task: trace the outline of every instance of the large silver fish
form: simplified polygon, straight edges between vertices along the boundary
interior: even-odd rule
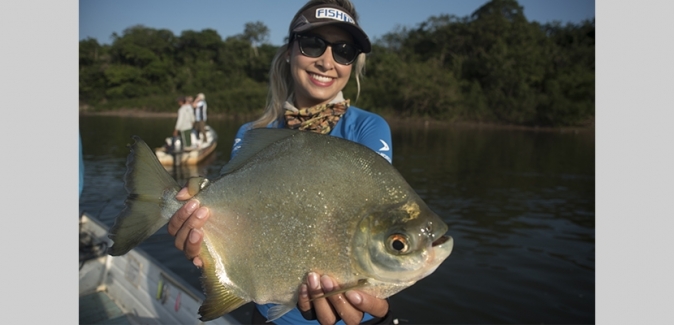
[[[269,311],[270,322],[296,307],[299,287],[310,271],[331,275],[344,288],[355,288],[382,298],[389,297],[432,273],[451,254],[453,239],[445,234],[448,226],[430,210],[392,165],[372,150],[355,142],[316,133],[281,129],[256,129],[248,132],[238,154],[221,171],[222,176],[211,182],[203,178],[190,180],[189,188],[201,205],[209,208],[211,216],[204,227],[202,283],[206,298],[199,311],[201,321],[215,319],[249,302],[279,304]],[[176,200],[175,196],[181,188],[157,160],[152,151],[140,138],[134,137],[135,143],[130,146],[125,183],[128,194],[125,207],[116,220],[108,235],[115,243],[109,250],[109,255],[123,255],[166,224],[170,217],[186,202]]]

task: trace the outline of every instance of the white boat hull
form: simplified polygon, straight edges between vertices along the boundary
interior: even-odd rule
[[[196,165],[214,152],[217,146],[217,133],[208,125],[205,127],[207,135],[207,142],[203,142],[202,139],[197,139],[194,133],[191,134],[191,141],[193,145],[187,148],[183,148],[182,144],[180,139],[174,139],[171,137],[166,138],[165,143],[163,147],[155,148],[155,153],[158,159],[163,166],[189,166]]]
[[[122,256],[114,257],[105,254],[105,249],[113,243],[107,238],[107,227],[93,218],[83,215],[80,221],[80,270],[79,274],[80,316],[80,323],[94,323],[99,321],[93,320],[113,317],[124,318],[130,324],[204,324],[199,319],[198,310],[204,298],[203,294],[193,288],[176,275],[141,250],[137,248]],[[226,315],[208,322],[208,324],[240,324],[232,316]],[[99,312],[94,305],[98,300],[115,302],[111,309]],[[82,242],[92,243],[93,249],[83,251]],[[105,312],[110,315],[101,315]]]

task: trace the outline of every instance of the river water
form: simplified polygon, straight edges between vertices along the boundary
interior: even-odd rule
[[[480,128],[406,126],[393,125],[393,164],[433,211],[444,219],[455,242],[453,253],[433,274],[390,298],[393,315],[402,324],[420,324],[567,323],[595,323],[595,141],[593,131],[535,131]],[[85,184],[79,208],[111,226],[123,206],[126,193],[122,184],[131,135],[138,135],[152,147],[160,146],[173,129],[174,119],[94,116],[80,116],[80,130],[82,137],[85,168]],[[143,249],[198,289],[200,272],[173,246],[173,241],[164,228],[141,245]],[[242,122],[222,119],[209,121],[221,140],[214,156],[196,168],[169,171],[182,183],[186,177],[198,174],[213,178],[228,160],[234,134]],[[250,320],[250,306],[244,306],[232,314],[243,322]]]

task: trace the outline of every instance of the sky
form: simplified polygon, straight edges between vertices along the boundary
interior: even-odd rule
[[[243,32],[245,23],[261,21],[270,29],[269,43],[280,46],[286,34],[290,20],[306,0],[285,0],[281,1],[261,0],[236,1],[220,0],[185,1],[181,0],[116,0],[112,1],[94,0],[79,0],[79,39],[94,38],[101,44],[110,44],[112,40],[111,36],[114,32],[121,36],[125,29],[138,24],[155,29],[170,29],[177,37],[185,30],[200,31],[208,28],[216,30],[223,39]],[[448,14],[460,17],[469,16],[477,9],[489,0],[353,0],[360,17],[361,26],[373,41],[400,26],[413,28],[430,17]],[[519,4],[524,7],[524,13],[529,21],[548,22],[577,23],[595,17],[595,0],[518,0]]]

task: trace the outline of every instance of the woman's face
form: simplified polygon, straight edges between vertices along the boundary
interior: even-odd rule
[[[299,49],[298,42],[294,40],[290,55],[290,69],[294,80],[295,98],[295,106],[299,109],[311,107],[316,105],[328,103],[345,87],[349,79],[353,65],[343,65],[335,62],[332,55],[332,49],[329,45],[324,53],[318,58],[311,58],[303,55]],[[335,26],[328,25],[311,30],[311,34],[317,35],[331,43],[343,41],[353,43],[354,41],[349,33]]]

